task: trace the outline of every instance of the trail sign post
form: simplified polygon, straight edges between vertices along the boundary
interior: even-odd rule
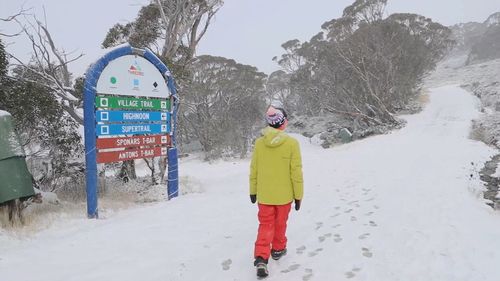
[[[84,120],[85,136],[86,170],[87,213],[89,218],[98,218],[98,195],[97,164],[165,156],[168,162],[168,175],[167,192],[169,200],[178,195],[177,151],[175,137],[175,128],[177,112],[178,98],[172,75],[168,68],[149,50],[137,49],[127,45],[110,52],[94,63],[86,73],[84,91]]]

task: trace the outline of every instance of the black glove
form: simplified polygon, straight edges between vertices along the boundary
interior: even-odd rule
[[[256,202],[257,196],[258,195],[250,195],[250,199],[252,204],[254,204]]]
[[[299,211],[301,204],[301,200],[299,200],[295,199],[295,210],[298,211]]]

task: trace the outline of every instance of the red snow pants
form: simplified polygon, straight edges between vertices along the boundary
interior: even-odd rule
[[[258,214],[259,224],[257,239],[255,243],[254,258],[259,256],[267,260],[270,256],[271,248],[275,250],[283,250],[286,246],[287,240],[286,235],[287,221],[291,207],[291,203],[284,205],[268,205],[258,204],[259,210]]]

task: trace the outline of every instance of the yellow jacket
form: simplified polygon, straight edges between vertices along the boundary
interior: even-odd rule
[[[282,205],[290,203],[295,199],[302,200],[303,194],[303,186],[302,163],[300,149],[298,141],[280,130],[268,127],[262,131],[263,136],[256,140],[251,162],[250,177],[250,195],[257,195],[257,199],[259,203],[269,205]]]

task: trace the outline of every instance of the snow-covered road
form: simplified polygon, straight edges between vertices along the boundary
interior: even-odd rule
[[[429,105],[419,114],[405,117],[409,124],[402,130],[326,150],[309,143],[308,139],[298,136],[302,147],[305,183],[305,198],[300,212],[292,211],[288,228],[289,254],[279,261],[269,261],[270,280],[323,280],[418,281],[499,280],[497,269],[500,263],[500,215],[485,205],[480,193],[481,187],[477,173],[482,163],[495,152],[483,144],[469,139],[470,120],[478,116],[478,100],[455,85],[431,90]],[[111,281],[188,280],[255,280],[252,255],[257,226],[256,208],[248,199],[248,161],[215,163],[208,165],[197,160],[185,160],[180,166],[182,174],[202,186],[204,192],[181,197],[175,200],[123,211],[99,220],[76,219],[57,222],[48,229],[28,238],[16,238],[0,233],[0,281],[60,281],[95,280]]]

